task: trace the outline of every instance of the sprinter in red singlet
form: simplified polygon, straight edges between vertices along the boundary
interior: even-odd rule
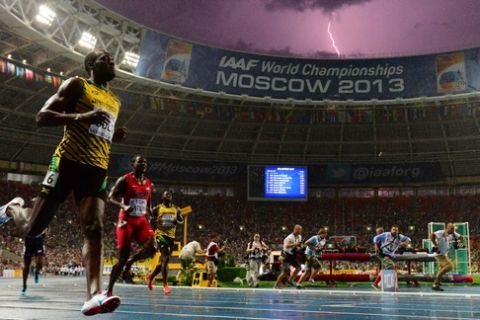
[[[132,160],[133,171],[119,178],[111,190],[107,200],[120,208],[116,231],[117,235],[117,247],[119,251],[119,262],[113,266],[108,287],[108,294],[112,294],[114,284],[123,271],[123,278],[128,280],[131,266],[134,262],[151,257],[155,254],[156,250],[154,232],[147,219],[151,216],[151,197],[153,186],[149,179],[145,175],[147,164],[147,160],[143,157],[137,154]],[[133,239],[143,246],[142,250],[129,259],[131,247],[131,243]]]

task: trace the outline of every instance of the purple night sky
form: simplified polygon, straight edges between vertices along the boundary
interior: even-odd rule
[[[151,28],[186,39],[214,46],[245,51],[269,53],[279,55],[306,57],[337,57],[327,31],[328,22],[331,18],[331,30],[342,57],[370,57],[407,55],[447,51],[480,46],[480,0],[474,0],[134,0],[96,0],[101,4],[122,15]]]

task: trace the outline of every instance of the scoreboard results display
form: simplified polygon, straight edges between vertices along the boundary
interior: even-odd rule
[[[268,165],[264,166],[248,166],[248,200],[281,201],[307,201],[308,197],[307,172],[307,167],[293,166],[281,166]]]

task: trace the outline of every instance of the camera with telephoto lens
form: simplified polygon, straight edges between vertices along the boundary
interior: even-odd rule
[[[453,243],[453,247],[455,250],[459,249],[464,248],[464,244],[462,240],[459,239],[454,242]]]

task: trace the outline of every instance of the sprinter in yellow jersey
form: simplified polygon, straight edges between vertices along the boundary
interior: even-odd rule
[[[175,206],[172,202],[172,193],[169,191],[164,191],[163,196],[163,202],[154,208],[153,213],[156,218],[156,231],[155,231],[157,243],[161,254],[161,260],[149,277],[148,287],[151,291],[153,288],[153,281],[158,274],[162,271],[163,285],[163,290],[165,294],[169,294],[170,290],[167,279],[168,275],[168,262],[173,250],[176,228],[177,223],[183,224],[184,220],[181,214],[180,208]]]
[[[24,232],[30,237],[39,236],[46,229],[60,204],[73,192],[79,210],[81,229],[84,235],[83,255],[87,281],[87,299],[81,310],[83,314],[90,315],[115,311],[120,303],[120,297],[109,296],[101,292],[101,280],[103,253],[103,218],[106,194],[106,181],[111,142],[123,138],[125,134],[125,128],[115,128],[115,122],[118,116],[120,105],[118,98],[108,89],[108,84],[115,76],[114,62],[111,55],[104,51],[93,51],[86,55],[84,62],[89,79],[85,79],[78,77],[70,78],[63,83],[56,94],[49,98],[36,116],[37,126],[65,126],[63,139],[57,147],[44,180],[41,192],[32,209],[23,209],[22,206],[8,206],[12,218],[23,217]],[[20,209],[26,213],[21,215],[11,213]]]

